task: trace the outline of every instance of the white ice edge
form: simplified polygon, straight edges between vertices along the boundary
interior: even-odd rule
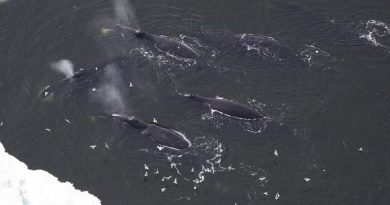
[[[2,144],[0,142],[0,204],[9,205],[77,205],[81,204],[86,205],[96,205],[101,204],[100,200],[95,196],[85,191],[76,190],[71,182],[60,182],[58,178],[43,170],[29,170],[26,164],[25,164],[6,152]]]

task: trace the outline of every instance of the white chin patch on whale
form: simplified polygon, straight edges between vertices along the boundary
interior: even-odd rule
[[[64,78],[69,78],[73,76],[74,74],[74,67],[73,63],[70,60],[64,59],[61,60],[51,64],[51,68],[58,72],[59,73],[64,75],[66,77]]]

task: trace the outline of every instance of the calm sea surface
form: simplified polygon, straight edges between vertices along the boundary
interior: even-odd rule
[[[334,0],[307,1],[255,0],[131,0],[131,7],[123,10],[131,15],[130,25],[151,33],[169,36],[184,42],[197,50],[200,56],[195,60],[182,59],[127,37],[112,29],[118,16],[111,1],[93,0],[10,0],[0,5],[0,140],[8,152],[27,164],[32,169],[43,169],[58,177],[62,181],[71,181],[77,189],[86,190],[98,197],[104,205],[205,204],[291,204],[350,204],[385,205],[390,203],[390,1]],[[157,120],[159,124],[175,129],[186,135],[193,145],[190,151],[180,155],[162,149],[140,132],[102,115],[112,112],[123,112],[147,121]],[[209,108],[182,97],[185,92],[211,97],[219,96],[248,106],[263,113],[265,118],[253,121],[246,121],[211,112]],[[50,98],[43,99],[39,96],[42,89],[61,80],[63,76],[51,69],[51,64],[62,59],[70,59],[76,70],[85,69],[92,73],[87,80],[65,84]],[[107,82],[102,71],[108,63],[115,63],[120,78],[115,78],[115,87],[106,98],[96,97]],[[112,60],[118,56],[124,56],[125,61]]]

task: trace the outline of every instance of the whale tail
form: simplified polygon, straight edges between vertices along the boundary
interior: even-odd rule
[[[111,114],[112,117],[128,124],[133,127],[137,129],[146,129],[148,127],[147,123],[144,122],[140,120],[133,117],[130,117],[122,114],[118,114],[114,113],[115,114]]]

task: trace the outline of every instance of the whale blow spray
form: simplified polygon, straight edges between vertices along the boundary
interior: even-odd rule
[[[125,25],[129,26],[133,28],[139,28],[139,26],[136,19],[134,10],[132,6],[128,1],[129,0],[112,0],[114,6],[115,18],[117,24]]]
[[[109,64],[104,68],[104,72],[102,82],[99,88],[93,93],[93,97],[102,105],[106,113],[110,114],[113,113],[126,113],[127,110],[126,107],[123,96],[122,91],[124,88],[122,80],[120,74],[115,65]]]
[[[74,67],[72,62],[66,59],[63,59],[59,61],[51,64],[51,68],[60,73],[64,75],[66,77],[64,78],[69,78],[73,76],[74,74]]]

